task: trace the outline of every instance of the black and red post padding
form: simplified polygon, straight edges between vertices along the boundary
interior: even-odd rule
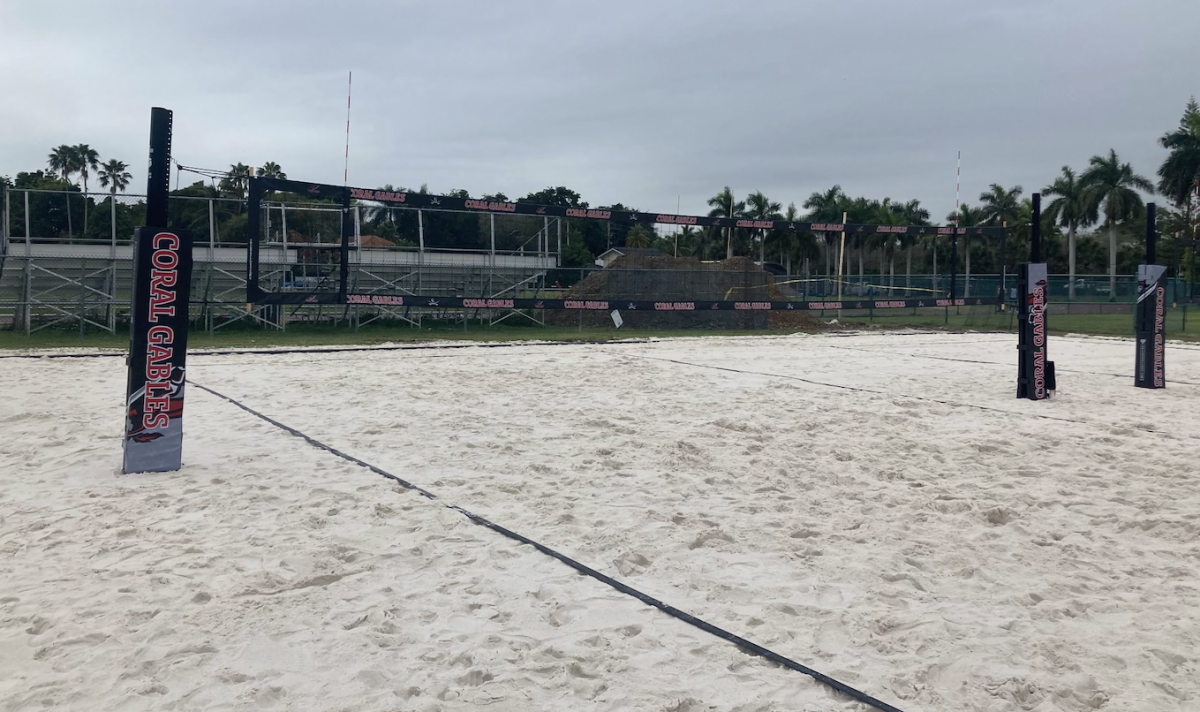
[[[134,275],[122,469],[123,473],[175,471],[181,467],[183,410],[190,282],[192,269],[192,241],[186,233],[168,226],[167,210],[172,129],[172,111],[154,107],[151,117],[150,155],[146,226],[137,228],[134,237]]]
[[[1146,263],[1138,266],[1138,299],[1136,307],[1136,334],[1135,387],[1156,389],[1165,387],[1165,328],[1167,277],[1166,267],[1155,264],[1155,245],[1157,237],[1155,204],[1149,203],[1147,207]]]
[[[1017,397],[1038,400],[1046,399],[1052,396],[1056,389],[1054,365],[1047,357],[1048,332],[1047,327],[1047,310],[1049,299],[1049,289],[1047,265],[1040,261],[1041,249],[1041,217],[1040,194],[1032,195],[1033,215],[1031,226],[1031,247],[1030,262],[1018,265],[1019,326],[1018,331],[1018,378]]]

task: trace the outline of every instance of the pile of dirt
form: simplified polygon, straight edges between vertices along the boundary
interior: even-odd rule
[[[565,299],[606,300],[620,312],[626,325],[636,329],[776,329],[793,328],[820,329],[823,323],[806,312],[762,311],[646,311],[621,309],[620,300],[686,301],[787,301],[787,297],[776,287],[774,276],[749,259],[741,257],[712,262],[703,262],[695,258],[633,253],[619,257],[606,269],[595,272],[566,291]],[[580,313],[561,311],[546,313],[547,323],[558,326],[572,326],[579,323]],[[608,312],[584,312],[582,318],[584,327],[608,327],[612,322]]]

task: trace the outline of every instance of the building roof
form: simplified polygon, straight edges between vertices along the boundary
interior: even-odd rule
[[[636,254],[650,256],[659,256],[665,254],[655,248],[640,248],[621,246],[608,249],[598,257],[601,259],[611,254],[620,255],[625,255]]]

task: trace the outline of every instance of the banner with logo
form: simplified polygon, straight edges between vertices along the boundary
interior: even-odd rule
[[[1047,360],[1047,330],[1046,309],[1048,301],[1047,265],[1043,263],[1024,263],[1018,267],[1018,293],[1021,299],[1019,307],[1020,320],[1018,333],[1019,339],[1018,389],[1017,397],[1039,400],[1048,398],[1055,389],[1053,363]]]
[[[1000,236],[1006,231],[1003,227],[909,226],[827,223],[779,220],[759,220],[713,216],[694,216],[560,206],[548,206],[519,201],[515,202],[444,196],[420,193],[366,189],[272,178],[257,177],[251,180],[250,191],[283,191],[323,199],[341,200],[348,189],[352,200],[376,202],[399,208],[449,210],[471,212],[581,218],[629,223],[743,228],[766,230],[787,230],[876,234],[987,236]]]
[[[1166,301],[1166,267],[1158,265],[1140,265],[1138,269],[1139,292],[1136,310],[1136,334],[1135,385],[1142,388],[1165,388],[1165,323]]]
[[[192,267],[192,242],[190,236],[178,230],[145,227],[135,230],[134,257],[134,280],[123,464],[123,473],[177,471],[181,465],[182,427],[189,295]]]

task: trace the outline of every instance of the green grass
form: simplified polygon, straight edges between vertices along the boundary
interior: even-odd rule
[[[372,345],[386,343],[416,343],[434,340],[461,340],[485,342],[531,340],[560,341],[603,341],[619,339],[778,334],[792,333],[797,330],[717,330],[683,329],[678,330],[552,327],[509,325],[488,326],[482,323],[470,323],[465,331],[461,324],[429,325],[418,328],[402,324],[371,324],[356,331],[343,325],[294,323],[284,332],[237,325],[218,330],[213,334],[197,330],[189,334],[189,346],[194,349],[213,348],[234,348]],[[944,309],[923,309],[915,313],[877,312],[873,317],[869,314],[844,312],[839,323],[854,328],[874,329],[909,328],[960,331],[1014,331],[1016,316],[1008,312],[996,313],[992,307],[950,309],[948,320]],[[28,336],[20,332],[0,330],[0,350],[84,347],[108,349],[127,349],[129,333],[120,329],[116,335],[90,329],[81,337],[77,326],[69,326],[50,328]],[[1048,319],[1051,334],[1069,333],[1129,337],[1133,335],[1132,315],[1125,314],[1052,315]],[[1187,316],[1187,331],[1183,330],[1183,312],[1178,309],[1168,312],[1167,335],[1169,339],[1200,342],[1200,309],[1193,309]],[[826,323],[837,317],[836,311],[818,314]]]

